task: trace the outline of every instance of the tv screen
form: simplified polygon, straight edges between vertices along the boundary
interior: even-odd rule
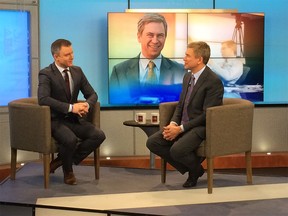
[[[0,91],[0,106],[6,106],[12,100],[19,98],[26,97],[30,97],[30,12],[26,11],[12,10],[0,10],[0,74],[1,78]]]
[[[145,80],[149,75],[148,69],[145,68],[148,60],[145,60],[145,44],[141,38],[137,34],[137,26],[139,21],[146,13],[131,12],[127,13],[108,13],[108,42],[109,76],[109,105],[139,106],[143,105],[148,106],[158,106],[159,102],[178,101],[182,86],[182,78],[186,72],[183,68],[183,59],[186,49],[188,43],[195,41],[205,41],[210,45],[211,51],[211,56],[208,65],[220,78],[223,83],[225,91],[224,97],[243,98],[253,101],[263,101],[264,59],[264,14],[238,13],[160,13],[165,19],[167,23],[167,31],[166,38],[162,38],[163,46],[160,56],[157,57],[154,69],[157,78],[155,82],[147,84]],[[159,33],[160,43],[161,39],[161,30]]]

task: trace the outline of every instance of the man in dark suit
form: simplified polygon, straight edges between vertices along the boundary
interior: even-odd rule
[[[210,57],[210,46],[204,42],[194,42],[189,44],[188,44],[184,59],[184,68],[191,71],[183,77],[183,86],[179,102],[169,125],[166,126],[159,131],[148,138],[147,145],[150,151],[160,156],[173,166],[182,174],[187,172],[189,173],[187,181],[183,185],[183,187],[191,187],[196,186],[199,177],[203,176],[204,170],[201,165],[202,159],[197,156],[195,151],[200,144],[205,139],[206,109],[213,106],[217,106],[222,104],[224,89],[222,82],[214,72],[208,67],[206,65]]]
[[[91,123],[81,118],[89,112],[89,108],[98,101],[98,96],[88,81],[81,68],[73,65],[74,56],[71,42],[64,39],[58,39],[52,43],[51,48],[52,55],[54,59],[54,63],[43,69],[39,73],[38,100],[40,105],[45,105],[50,106],[51,112],[51,123],[52,135],[60,144],[58,157],[50,163],[50,172],[53,173],[58,167],[62,166],[64,174],[64,183],[72,185],[77,184],[73,171],[72,163],[73,164],[77,165],[85,158],[105,140],[105,135],[103,131],[97,128]],[[84,96],[86,101],[82,103],[77,102],[78,95],[80,90]],[[81,139],[82,143],[78,143],[79,139]]]
[[[133,102],[143,95],[150,96],[158,96],[155,94],[162,86],[181,85],[185,71],[183,65],[164,57],[161,53],[164,46],[167,35],[167,23],[164,17],[159,14],[154,13],[145,15],[138,21],[138,28],[137,37],[138,41],[141,45],[141,53],[136,57],[120,63],[114,66],[112,72],[109,85],[110,91],[110,103],[129,103]],[[149,71],[149,62],[153,62],[151,69],[151,74]],[[151,82],[150,77],[153,77]]]

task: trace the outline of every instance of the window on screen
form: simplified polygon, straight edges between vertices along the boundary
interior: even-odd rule
[[[1,78],[0,85],[0,106],[6,106],[12,100],[19,98],[26,97],[30,97],[30,13],[26,11],[6,10],[0,10],[0,74]]]

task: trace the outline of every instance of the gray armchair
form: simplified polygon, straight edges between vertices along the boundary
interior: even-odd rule
[[[50,106],[42,106],[38,105],[38,98],[25,98],[12,101],[8,105],[9,112],[10,130],[11,159],[11,179],[15,180],[16,175],[17,153],[17,149],[41,153],[43,157],[44,175],[44,187],[49,188],[50,156],[58,151],[57,143],[51,136],[51,129]],[[100,127],[100,103],[97,102],[87,116],[87,120],[93,123],[96,127]],[[100,151],[98,147],[94,152],[95,179],[99,179],[100,155]]]
[[[246,163],[247,184],[252,184],[252,171],[251,160],[252,138],[252,128],[253,118],[254,104],[248,100],[232,98],[223,98],[223,105],[208,108],[206,114],[206,138],[197,150],[197,156],[206,157],[207,163],[207,170],[208,192],[210,194],[212,193],[213,185],[213,161],[214,157],[234,154],[245,153]],[[167,102],[165,103],[161,103],[159,107],[160,119],[160,128],[161,128],[169,123],[178,102]],[[166,180],[166,162],[161,158],[161,180],[164,184]]]

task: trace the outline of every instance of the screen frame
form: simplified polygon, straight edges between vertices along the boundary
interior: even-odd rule
[[[116,108],[120,109],[133,108],[139,108],[141,109],[146,108],[150,109],[151,108],[156,108],[160,105],[158,104],[111,104],[110,101],[110,97],[109,90],[110,92],[110,87],[108,87],[108,104],[106,107]],[[110,12],[107,14],[108,22],[108,63],[110,59],[110,53],[109,32],[109,14],[113,14],[117,13],[121,14],[125,14],[125,12]],[[226,14],[235,13],[235,10],[233,11],[218,10],[215,14]],[[242,12],[238,14],[243,14],[260,15],[264,17],[264,13],[244,13]],[[179,12],[171,10],[172,11],[165,11],[161,13],[161,11],[160,14],[174,13],[179,13]],[[108,72],[109,70],[108,76],[108,80],[109,80],[111,73],[111,67],[112,66],[108,65]],[[133,12],[142,14],[142,15],[146,12],[140,11],[135,12],[135,10],[130,10],[129,13]],[[264,51],[263,53],[263,81],[264,79]],[[265,105],[264,96],[261,102],[260,103],[261,106]],[[263,25],[263,50],[264,48],[264,23]],[[259,103],[256,101],[251,101],[256,105]],[[207,14],[207,11],[201,11],[201,13]],[[152,11],[154,13],[159,13],[158,11]],[[151,10],[148,10],[148,12],[151,12]],[[128,56],[126,56],[126,59],[128,59]],[[135,30],[135,36],[136,34],[136,30]],[[138,50],[139,50],[140,53],[140,47]],[[198,11],[199,14],[199,10],[195,10]],[[190,13],[189,9],[188,12]],[[187,13],[187,11],[184,12]],[[111,83],[107,84],[110,85],[110,84]],[[188,34],[187,37],[188,39]]]

